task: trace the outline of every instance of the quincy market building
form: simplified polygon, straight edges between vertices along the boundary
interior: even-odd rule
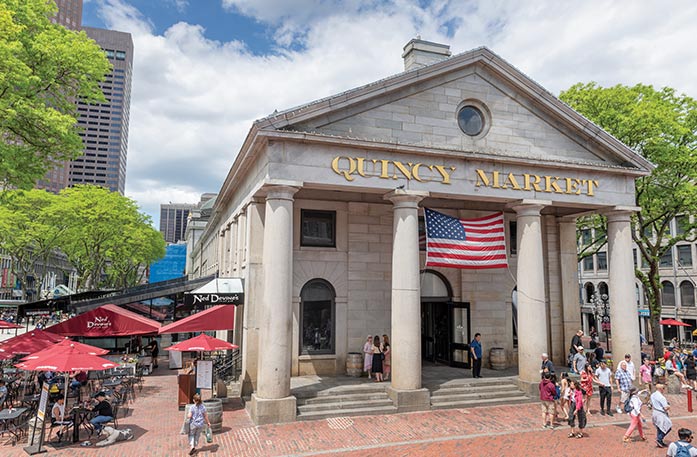
[[[517,364],[521,388],[528,390],[539,381],[540,354],[547,351],[558,364],[565,360],[570,338],[580,326],[575,218],[597,212],[608,217],[610,301],[614,351],[640,355],[629,217],[635,208],[635,178],[650,173],[653,165],[559,100],[495,53],[483,47],[451,57],[448,46],[414,39],[404,47],[404,73],[255,121],[221,188],[205,230],[191,253],[190,275],[244,278],[245,304],[239,308],[234,339],[242,346],[244,392],[252,393],[248,411],[257,423],[289,421],[296,417],[296,402],[290,391],[291,375],[344,375],[347,352],[360,351],[367,335],[390,334],[392,346],[392,383],[387,393],[401,412],[429,408],[429,391],[421,385],[422,358],[468,367],[467,345],[476,331],[482,334],[484,349],[503,348],[508,364]],[[420,248],[424,206],[463,219],[504,211],[509,269],[479,269],[424,268],[426,252]]]

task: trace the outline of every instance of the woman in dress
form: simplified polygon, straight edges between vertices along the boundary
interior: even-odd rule
[[[196,447],[198,446],[199,439],[205,423],[210,428],[210,422],[208,418],[205,406],[202,404],[201,397],[198,393],[193,396],[194,405],[190,409],[187,417],[190,422],[188,439],[189,438],[190,451],[189,455],[194,455],[197,451]]]
[[[385,334],[383,334],[382,349],[384,355],[383,366],[383,373],[385,381],[389,380],[391,369],[391,348],[388,336]]]
[[[372,361],[372,373],[375,374],[375,382],[383,382],[383,355],[381,350],[380,341],[380,337],[376,335],[373,339],[372,350],[373,354]]]
[[[568,378],[568,373],[564,372],[561,379],[560,386],[560,405],[563,416],[568,419],[570,415],[569,406],[570,392],[571,394],[570,382]]]
[[[371,379],[371,375],[373,354],[372,345],[373,345],[372,341],[373,341],[372,335],[368,335],[365,343],[363,347],[364,359],[364,369],[368,374],[368,378]]]
[[[593,391],[593,368],[589,365],[587,365],[581,374],[580,380],[581,388],[585,391],[584,406],[585,411],[587,416],[591,416],[590,409],[590,403]]]

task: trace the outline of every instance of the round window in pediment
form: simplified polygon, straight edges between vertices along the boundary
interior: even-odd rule
[[[459,110],[457,118],[460,129],[468,136],[477,136],[481,134],[485,127],[485,119],[484,115],[480,109],[471,105],[465,105]]]

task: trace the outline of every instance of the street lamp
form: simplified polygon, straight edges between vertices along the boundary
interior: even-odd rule
[[[609,334],[611,330],[610,317],[608,313],[609,298],[607,294],[600,294],[594,293],[591,298],[591,303],[593,304],[596,317],[596,324],[599,320],[601,323],[601,328],[605,333],[607,344],[607,351],[612,353],[610,343]]]

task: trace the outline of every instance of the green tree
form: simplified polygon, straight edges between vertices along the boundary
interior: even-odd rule
[[[101,187],[88,185],[81,185],[61,190],[59,214],[68,222],[63,236],[62,249],[78,273],[78,288],[92,290],[104,286],[133,285],[137,275],[138,266],[144,266],[164,256],[164,241],[161,234],[150,227],[150,219],[139,212],[137,205],[134,201],[117,193]]]
[[[656,165],[656,169],[650,175],[636,180],[636,203],[642,210],[633,216],[633,237],[643,261],[648,267],[648,273],[636,268],[636,275],[643,285],[650,309],[650,320],[656,354],[664,352],[659,321],[662,309],[659,265],[661,256],[670,250],[679,241],[694,241],[697,225],[697,140],[697,102],[689,96],[677,94],[672,88],[655,89],[651,86],[641,84],[631,87],[619,85],[607,89],[594,83],[575,85],[560,94],[561,99]],[[682,216],[680,230],[671,230],[671,224],[678,216]]]
[[[43,190],[32,190],[28,191],[10,191],[0,207],[0,248],[12,259],[12,271],[19,280],[25,299],[31,296],[35,298],[39,297],[42,279],[46,273],[51,257],[57,254],[66,225],[56,212],[56,204],[59,197]],[[28,275],[34,278],[33,286],[29,284],[27,280]]]
[[[57,11],[54,0],[0,0],[0,138],[0,191],[13,188],[30,189],[57,162],[77,157],[82,153],[83,147],[76,121],[76,98],[92,103],[105,101],[99,85],[111,67],[100,47],[83,32],[71,31],[50,21]]]

